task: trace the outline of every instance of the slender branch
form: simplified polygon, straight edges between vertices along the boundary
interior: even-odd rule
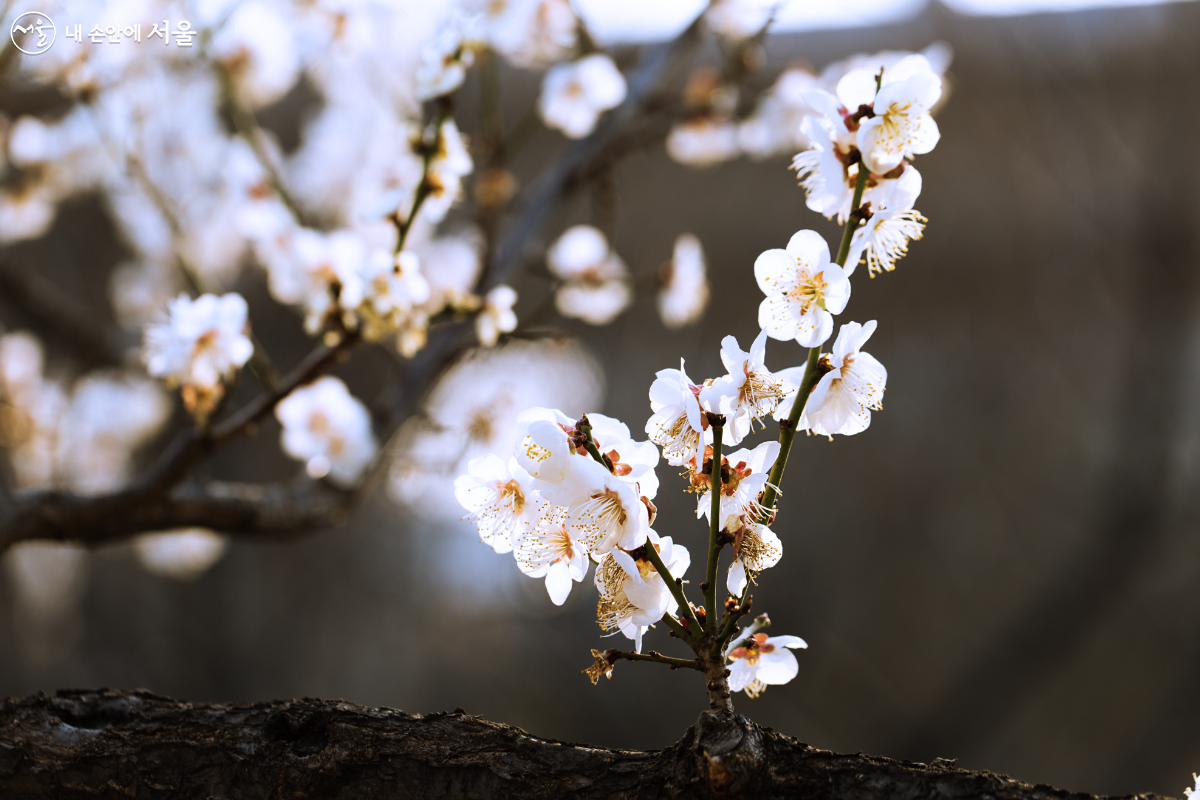
[[[687,631],[669,612],[663,615],[662,620],[672,631],[674,635],[686,642],[691,638]]]
[[[605,658],[610,661],[622,660],[648,662],[665,664],[674,669],[686,668],[703,671],[703,668],[696,659],[688,659],[664,656],[653,650],[643,654],[610,649],[604,652]]]
[[[708,418],[713,434],[713,445],[712,470],[710,482],[711,497],[709,543],[705,584],[703,588],[706,608],[706,630],[710,633],[715,632],[717,624],[716,589],[717,570],[722,544],[719,537],[722,528],[720,509],[722,490],[722,442],[725,419],[723,415],[708,414]]]
[[[681,608],[688,627],[684,632],[687,642],[698,641],[703,634],[703,630],[682,588],[681,581],[673,577],[661,558],[655,546],[648,541],[643,549],[646,555],[664,581],[672,595]]]
[[[851,205],[852,212],[845,225],[843,235],[835,262],[843,268],[847,259],[854,234],[860,225],[860,220],[854,213],[859,209],[867,180],[869,176],[869,170],[860,159],[856,182]]]
[[[780,451],[771,469],[761,502],[763,510],[758,522],[765,525],[773,518],[781,480],[796,431],[799,419],[809,396],[819,377],[818,369],[821,347],[810,348],[805,371],[788,417],[780,423]]]
[[[423,141],[423,162],[421,178],[414,195],[412,207],[406,217],[402,218],[397,211],[392,218],[397,230],[397,240],[394,251],[398,254],[403,251],[406,242],[421,207],[430,194],[432,186],[429,180],[430,168],[438,150],[441,146],[442,128],[451,115],[451,107],[447,97],[437,99],[437,112],[433,126],[432,141]]]
[[[772,468],[761,504],[765,510],[758,521],[766,525],[775,514],[775,504],[787,460],[799,420],[808,398],[820,377],[819,364],[821,349],[819,345],[810,349],[804,374],[786,421],[780,423],[780,451]],[[845,228],[835,263],[844,267],[854,233],[859,223],[858,218],[853,214],[860,206],[869,171],[861,161],[851,206],[852,212]]]
[[[263,169],[268,182],[283,203],[301,225],[305,225],[305,218],[301,208],[287,189],[270,154],[262,141],[262,131],[251,109],[242,102],[225,69],[220,64],[214,64],[225,103],[236,132],[247,142]]]

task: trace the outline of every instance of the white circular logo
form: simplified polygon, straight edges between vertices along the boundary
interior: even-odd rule
[[[10,30],[10,37],[13,43],[21,52],[32,55],[38,55],[48,50],[54,42],[56,33],[54,24],[48,16],[40,12],[33,11],[22,14],[15,19]]]

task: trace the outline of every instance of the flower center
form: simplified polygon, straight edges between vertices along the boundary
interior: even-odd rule
[[[801,260],[797,259],[800,270],[799,280],[795,286],[788,292],[788,296],[800,304],[802,308],[802,313],[808,313],[814,306],[825,309],[825,294],[827,287],[823,271],[812,275]]]

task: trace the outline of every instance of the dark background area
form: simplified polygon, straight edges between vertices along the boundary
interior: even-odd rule
[[[853,53],[948,42],[955,50],[937,150],[917,160],[926,187],[917,205],[930,225],[895,272],[869,281],[860,267],[843,321],[880,321],[867,349],[889,368],[886,401],[867,433],[834,441],[801,437],[789,463],[776,530],[785,544],[785,559],[759,582],[754,607],[775,619],[773,631],[805,637],[798,679],[755,700],[735,697],[739,712],[819,747],[913,759],[959,758],[959,765],[1089,792],[1181,791],[1200,759],[1200,538],[1197,534],[1197,244],[1200,120],[1200,5],[1179,4],[1014,18],[963,18],[935,6],[903,26],[776,36],[767,43],[772,68],[802,57],[818,67]],[[580,673],[602,641],[594,621],[594,591],[585,583],[559,610],[504,557],[483,550],[470,530],[421,522],[378,493],[344,526],[291,543],[234,543],[225,559],[195,583],[174,583],[142,572],[125,545],[94,553],[77,623],[61,646],[35,656],[22,650],[12,613],[0,613],[0,693],[18,696],[61,687],[141,687],[196,702],[316,696],[425,712],[457,707],[546,736],[606,746],[659,749],[675,741],[705,705],[700,676],[620,663],[612,680],[593,688]],[[650,412],[646,394],[654,372],[686,358],[693,378],[720,374],[719,337],[733,332],[745,347],[757,332],[753,259],[804,227],[836,240],[836,228],[808,210],[784,158],[693,171],[671,163],[659,146],[629,159],[617,172],[616,247],[640,278],[654,275],[679,231],[694,231],[707,249],[714,299],[702,325],[673,333],[660,326],[649,293],[610,328],[568,324],[606,367],[608,394],[602,410],[640,429]],[[38,268],[83,302],[100,308],[108,270],[121,259],[92,203],[75,200],[43,242],[7,248],[8,261]],[[307,343],[293,314],[272,308],[259,271],[242,280],[259,334],[285,364],[299,357]],[[211,463],[213,475],[269,478],[295,469],[273,446],[279,431],[273,422]],[[693,498],[664,463],[656,529],[702,552]],[[379,388],[389,359],[363,351],[341,370],[355,387]],[[804,359],[797,346],[770,342],[767,364],[780,370]],[[10,329],[30,322],[0,297],[0,317]],[[582,199],[550,229],[588,216]],[[683,655],[660,629],[648,646]],[[521,290],[525,308],[540,292],[536,275]],[[0,571],[0,605],[13,605]],[[507,577],[480,582],[481,568]],[[547,132],[537,146],[558,146]]]

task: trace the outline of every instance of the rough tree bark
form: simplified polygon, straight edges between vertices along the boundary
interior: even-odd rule
[[[1026,784],[992,773],[961,770],[948,761],[923,764],[819,750],[737,716],[704,712],[678,743],[658,752],[596,748],[537,737],[511,726],[490,722],[460,710],[421,716],[387,708],[375,709],[344,702],[309,699],[236,705],[189,704],[143,691],[68,691],[0,702],[0,796],[7,798],[278,798],[291,797],[404,798],[783,798],[988,798],[992,800],[1083,800],[1095,796]]]

